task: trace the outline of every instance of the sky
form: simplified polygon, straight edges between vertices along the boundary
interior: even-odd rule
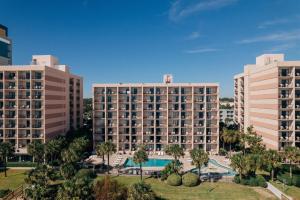
[[[294,0],[71,0],[0,0],[0,23],[8,27],[9,31],[9,36],[13,41],[13,64],[29,64],[32,55],[49,54],[56,56],[62,64],[70,65],[72,73],[84,76],[84,97],[92,97],[92,83],[162,82],[162,74],[172,74],[175,82],[218,82],[221,87],[220,97],[233,97],[233,75],[242,72],[244,65],[255,63],[255,57],[265,53],[285,53],[286,60],[300,60],[300,0]]]

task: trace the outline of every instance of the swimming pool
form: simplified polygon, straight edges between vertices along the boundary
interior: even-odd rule
[[[164,167],[173,160],[165,159],[149,159],[149,160],[141,165],[144,167]],[[127,158],[127,159],[124,164],[125,167],[139,167],[139,164],[134,163],[132,159],[133,158]]]
[[[232,169],[222,165],[215,160],[213,159],[209,159],[209,163],[211,163],[211,164],[226,170],[228,172],[220,173],[222,176],[235,176],[236,174],[236,172]],[[199,173],[197,172],[200,171],[196,168],[195,168],[190,171],[195,172]]]

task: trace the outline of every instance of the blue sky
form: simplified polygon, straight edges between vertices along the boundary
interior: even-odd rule
[[[219,82],[221,86],[221,96],[233,96],[233,75],[242,71],[244,64],[254,63],[256,56],[265,53],[285,53],[287,60],[300,60],[300,0],[106,0],[64,0],[35,0],[1,0],[0,23],[8,26],[10,37],[13,41],[13,64],[24,64],[29,62],[32,54],[52,54],[59,58],[61,63],[71,66],[72,72],[84,76],[85,97],[91,96],[91,83],[140,82],[161,82],[163,74],[168,73],[173,74],[175,82]]]

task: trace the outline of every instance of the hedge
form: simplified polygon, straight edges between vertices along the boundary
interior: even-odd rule
[[[168,176],[167,180],[167,184],[173,186],[180,186],[182,184],[182,180],[180,175],[173,173],[175,174],[170,174],[172,175]]]
[[[234,182],[238,184],[253,186],[267,187],[267,183],[264,177],[260,175],[252,176],[240,179],[238,175],[237,174],[234,178]]]
[[[182,177],[182,182],[184,186],[190,187],[197,186],[199,183],[199,176],[193,173],[190,172],[185,174]]]

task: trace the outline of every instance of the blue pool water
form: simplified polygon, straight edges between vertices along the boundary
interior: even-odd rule
[[[216,166],[224,169],[227,170],[227,173],[220,173],[224,176],[235,176],[236,172],[230,168],[227,167],[220,164],[215,160],[214,159],[210,159],[209,162],[210,163]],[[196,172],[200,171],[196,168],[195,168],[190,171],[194,172]]]
[[[173,160],[165,159],[149,159],[149,160],[141,165],[144,167],[165,167],[166,165],[172,161]],[[139,167],[139,164],[134,163],[132,159],[133,158],[129,158],[125,161],[124,166],[127,167]]]

